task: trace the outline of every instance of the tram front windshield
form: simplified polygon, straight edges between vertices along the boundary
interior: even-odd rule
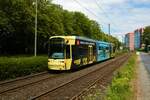
[[[70,51],[69,46],[64,43],[64,39],[60,38],[52,38],[51,40],[50,38],[49,47],[49,58],[52,59],[65,59],[67,57],[68,58]]]

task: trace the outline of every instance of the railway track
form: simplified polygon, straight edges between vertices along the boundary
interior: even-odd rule
[[[47,71],[43,72],[41,72],[39,73],[26,76],[17,78],[16,79],[12,79],[3,81],[0,81],[0,85],[1,85],[14,82],[26,79],[33,77],[39,76],[39,75],[47,73]]]
[[[115,60],[123,61],[124,56],[121,56],[114,59],[98,64],[95,65],[91,67],[89,67],[79,71],[67,74],[62,73],[58,75],[47,75],[46,73],[42,75],[42,74],[36,77],[37,76],[30,78],[26,78],[26,80],[22,79],[19,81],[18,79],[16,82],[12,80],[13,84],[11,82],[1,83],[0,86],[0,99],[5,100],[14,100],[41,99],[41,100],[45,99],[52,100],[54,99],[58,100],[69,99],[77,95],[77,93],[79,93],[88,87],[92,83],[99,78],[103,79],[102,78],[105,76],[102,74],[106,73],[109,74],[108,71],[110,68],[111,70],[113,66],[111,65],[117,65],[118,62]],[[22,85],[18,85],[19,82]],[[40,78],[40,79],[37,78],[41,77]],[[34,78],[34,82],[33,80]],[[96,73],[98,74],[95,74]],[[91,80],[92,79],[94,80]],[[79,88],[81,89],[78,89]]]
[[[32,98],[33,100],[37,99],[40,100],[44,100],[42,99],[47,100],[47,99],[56,100],[60,100],[60,99],[62,100],[69,99],[73,100],[77,98],[86,90],[92,86],[97,82],[103,79],[103,77],[111,75],[109,74],[113,72],[114,72],[115,69],[119,67],[114,67],[116,64],[116,66],[120,66],[126,59],[127,61],[128,56],[123,56],[123,57],[116,59],[110,63],[107,64],[102,67],[101,67],[97,70],[87,73],[87,74],[74,79],[61,84],[58,86],[50,90],[49,90],[46,92]],[[105,71],[105,74],[98,74],[100,73],[104,73]],[[82,88],[82,92],[81,90]],[[109,69],[111,70],[108,70]],[[68,91],[65,91],[66,90]],[[77,93],[79,94],[76,94]]]
[[[69,100],[72,100],[82,99],[82,97],[84,94],[85,93],[90,90],[90,88],[94,86],[94,85],[98,83],[100,86],[100,88],[105,89],[105,85],[108,84],[109,81],[111,80],[113,72],[124,63],[128,60],[129,56],[130,55],[127,56],[122,59],[121,60],[117,65],[117,67],[111,70],[110,69],[110,73],[109,71],[103,75],[103,76],[99,78],[94,81],[92,82],[94,83],[89,84],[89,86],[81,91],[81,92],[78,93]]]
[[[43,72],[27,76],[18,78],[16,79],[14,79],[6,81],[0,82],[0,94],[6,93],[7,92],[12,91],[16,89],[23,88],[26,86],[28,86],[42,81],[46,81],[45,80],[54,78],[58,76],[57,74],[51,74],[47,71]]]

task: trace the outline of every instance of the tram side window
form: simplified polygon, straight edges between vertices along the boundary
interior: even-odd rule
[[[109,51],[109,47],[106,47],[106,51],[108,52]]]
[[[78,49],[79,51],[78,46],[74,45],[72,45],[72,58],[75,59],[79,59],[80,58],[79,54],[80,55],[78,51]]]
[[[64,59],[64,46],[62,45],[56,44],[58,45],[54,44],[56,45],[52,44],[50,46],[49,52],[50,50],[49,57],[49,58],[54,59]]]
[[[99,50],[102,50],[103,49],[100,45],[99,48]]]
[[[78,59],[82,57],[87,57],[88,55],[88,46],[86,45],[76,45],[72,46],[72,55],[73,59]]]
[[[81,45],[79,48],[79,52],[81,57],[85,57],[88,56],[88,46],[86,45]]]
[[[103,49],[100,45],[98,48],[98,54],[100,55],[102,53],[102,49]]]
[[[69,59],[70,57],[70,45],[67,45],[66,48],[66,58]]]
[[[112,52],[112,46],[110,44],[109,50],[110,48],[110,52]]]
[[[104,52],[105,48],[103,46],[99,46],[99,50],[102,52]]]

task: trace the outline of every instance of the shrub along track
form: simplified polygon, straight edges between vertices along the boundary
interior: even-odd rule
[[[125,60],[126,57],[126,60],[128,56],[126,55],[124,55],[116,58],[93,66],[73,73],[65,74],[54,75],[51,79],[49,75],[45,75],[50,78],[43,78],[40,82],[40,78],[39,81],[35,81],[30,84],[27,82],[20,82],[26,84],[25,85],[19,86],[17,85],[19,84],[13,84],[16,88],[12,89],[8,89],[7,86],[4,88],[3,86],[3,89],[0,87],[1,91],[0,95],[0,99],[7,100],[11,99],[12,100],[18,100],[37,99],[47,99],[52,100],[54,99],[59,100],[74,98],[78,97],[78,95],[82,94],[82,93],[86,88],[92,86],[90,85],[95,83],[92,83],[99,79],[101,79],[107,75],[112,72],[120,66]],[[5,84],[0,84],[2,86],[6,85]],[[9,86],[8,84],[8,87],[10,87],[13,85]],[[4,89],[5,91],[4,92],[2,91]],[[32,79],[30,80],[29,78],[30,82]],[[7,83],[10,84],[12,83]],[[44,77],[44,75],[42,76]],[[35,80],[37,80],[36,78]],[[17,81],[19,82],[21,81]],[[17,86],[19,87],[17,88]]]

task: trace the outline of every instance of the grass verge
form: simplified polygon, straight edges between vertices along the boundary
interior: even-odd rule
[[[116,51],[114,55],[116,57],[121,55],[125,53],[127,53],[127,51],[125,50],[118,50],[120,51]]]
[[[115,76],[112,81],[111,85],[107,87],[105,95],[101,96],[99,92],[101,92],[98,88],[97,91],[91,94],[90,94],[86,97],[84,97],[84,100],[98,100],[98,98],[100,99],[102,98],[106,100],[133,100],[134,96],[134,92],[132,84],[132,78],[133,80],[135,76],[135,72],[136,58],[137,57],[134,53],[129,59],[127,63],[121,67],[120,68],[115,74]],[[88,99],[87,98],[88,96]]]
[[[34,73],[41,72],[47,70],[47,58],[48,60],[47,56],[41,56],[33,57],[33,56],[31,57],[27,56],[29,57],[25,56],[21,57],[17,56],[13,56],[9,57],[0,57],[0,81],[8,79],[10,79],[22,76],[28,75]]]
[[[112,83],[108,88],[108,90],[106,94],[106,100],[132,100],[134,96],[134,94],[132,86],[131,81],[134,77],[135,71],[136,59],[136,55],[134,55],[136,54],[132,55],[127,64],[126,63],[123,67],[122,66],[119,70],[114,78],[113,77]]]

